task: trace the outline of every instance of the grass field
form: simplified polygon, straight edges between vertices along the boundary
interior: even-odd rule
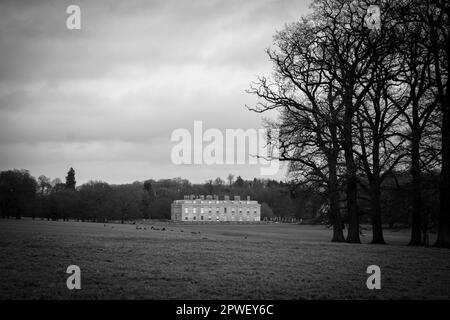
[[[134,225],[70,222],[59,222],[24,219],[20,220],[0,220],[0,299],[229,299],[450,299],[450,250],[434,248],[407,247],[409,231],[386,231],[386,239],[391,245],[355,245],[329,243],[331,231],[321,226],[274,224],[246,225],[186,225],[160,222],[146,225],[139,229]],[[382,290],[368,290],[366,286],[366,267],[373,264],[380,266]],[[66,286],[66,267],[73,264],[81,267],[81,290],[68,290]],[[362,240],[367,243],[370,239],[369,233]]]

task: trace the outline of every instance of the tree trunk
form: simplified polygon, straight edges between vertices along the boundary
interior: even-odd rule
[[[413,204],[412,222],[411,239],[409,245],[418,246],[423,244],[422,237],[422,214],[421,183],[420,160],[419,140],[416,134],[413,132],[412,146],[411,151],[411,164],[412,186],[412,206]]]
[[[342,220],[340,215],[339,200],[338,188],[337,175],[336,167],[337,159],[329,159],[329,189],[328,187],[329,196],[328,194],[330,209],[330,219],[333,225],[333,233],[332,242],[345,242],[345,238],[343,233],[342,224]]]
[[[330,211],[332,216],[333,214],[333,233],[332,242],[346,242],[343,232],[342,224],[342,220],[340,216],[338,200],[337,196],[334,195],[329,198],[337,198],[335,199],[330,199]]]
[[[369,180],[370,182],[370,191],[372,230],[372,244],[385,244],[383,233],[382,225],[381,208],[381,188],[380,165],[380,137],[377,128],[373,133],[373,146],[372,159],[373,165],[373,173]],[[380,121],[377,113],[377,117],[376,124]]]
[[[426,211],[422,213],[423,218],[422,229],[422,234],[423,244],[424,246],[428,246],[429,244],[428,225],[429,219],[429,213],[427,209]]]
[[[344,126],[343,130],[344,138],[344,150],[347,174],[346,172],[346,185],[347,207],[348,219],[349,223],[348,227],[347,242],[352,243],[360,243],[359,230],[359,223],[357,199],[357,182],[356,167],[354,159],[353,150],[352,125],[353,111],[349,110],[351,102],[351,96],[346,100],[350,99],[350,101],[347,101],[344,119]]]
[[[443,111],[442,134],[442,165],[440,177],[440,210],[439,219],[438,238],[434,246],[450,248],[450,106],[448,98],[442,107]],[[447,97],[450,90],[450,81],[447,84]]]
[[[375,180],[371,185],[371,193],[370,197],[371,201],[372,219],[372,231],[373,235],[371,244],[385,244],[385,240],[384,240],[382,227],[381,208],[380,196],[381,192],[380,191],[380,184]]]
[[[437,240],[434,246],[450,248],[450,101],[450,83],[448,79],[446,79],[445,85],[441,82],[439,93],[440,99],[440,106],[442,109],[442,164],[440,178],[440,208],[438,234]],[[450,42],[448,30],[443,42],[446,44],[444,54],[446,62],[447,74],[447,78],[450,71]],[[449,26],[448,21],[450,14],[450,6],[444,4],[444,11],[447,18],[445,26],[447,31]],[[435,57],[439,57],[439,43],[435,43]],[[438,69],[439,67],[439,59],[435,59]],[[432,39],[437,40],[434,36]]]

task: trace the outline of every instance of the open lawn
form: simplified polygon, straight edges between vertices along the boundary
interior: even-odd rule
[[[450,299],[450,250],[427,247],[407,247],[409,231],[386,231],[386,239],[391,245],[358,245],[330,243],[331,231],[322,226],[275,224],[242,225],[238,224],[189,225],[157,222],[139,226],[129,225],[77,222],[61,222],[22,219],[18,220],[0,220],[0,299],[260,299]],[[381,290],[368,290],[366,286],[366,268],[373,263],[381,267]],[[81,290],[68,290],[66,286],[66,267],[73,264],[81,267]],[[371,241],[367,232],[363,242]]]

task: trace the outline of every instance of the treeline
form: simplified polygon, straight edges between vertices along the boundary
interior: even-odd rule
[[[314,217],[323,202],[323,197],[312,192],[306,192],[301,196],[296,192],[292,192],[291,186],[285,183],[272,180],[264,180],[254,179],[248,182],[239,177],[235,178],[230,174],[227,178],[227,182],[219,178],[209,180],[202,184],[193,184],[187,180],[182,178],[155,180],[137,181],[130,184],[113,185],[100,181],[91,181],[76,188],[75,171],[71,168],[67,174],[65,184],[58,178],[52,180],[44,175],[39,176],[37,180],[26,170],[11,170],[0,172],[0,213],[3,218],[27,216],[55,220],[76,219],[82,221],[96,221],[100,222],[113,220],[120,221],[140,219],[170,219],[171,203],[177,199],[183,199],[185,195],[219,195],[222,199],[225,194],[230,196],[239,195],[243,198],[249,196],[262,204],[262,212],[263,218],[269,219],[276,218],[287,218]]]
[[[450,247],[450,99],[449,95],[450,5],[447,0],[400,0],[392,1],[314,0],[312,6],[312,13],[289,25],[275,35],[273,47],[266,51],[275,68],[270,77],[261,77],[247,90],[259,98],[258,104],[248,109],[261,113],[278,109],[280,117],[266,125],[275,132],[271,135],[280,148],[280,159],[289,162],[289,178],[303,186],[315,186],[327,196],[328,207],[324,210],[333,226],[333,241],[340,242],[360,243],[360,222],[367,218],[372,224],[372,243],[384,243],[383,226],[403,208],[408,208],[412,228],[410,245],[427,244],[429,225],[438,222],[438,239],[436,245]],[[342,220],[348,220],[347,238],[343,234]]]
[[[0,172],[0,214],[2,218],[19,218],[23,216],[52,220],[72,220],[101,222],[112,221],[131,221],[141,219],[170,219],[170,204],[177,199],[183,199],[184,195],[218,195],[222,198],[226,195],[232,196],[237,195],[244,199],[248,196],[262,204],[261,212],[263,220],[277,220],[298,221],[302,219],[303,223],[319,223],[330,224],[329,217],[326,213],[327,206],[327,197],[317,185],[306,185],[262,179],[245,180],[230,174],[224,181],[220,178],[209,180],[202,184],[192,184],[188,180],[179,178],[156,180],[149,180],[127,184],[113,185],[100,181],[91,181],[76,187],[75,172],[71,167],[64,183],[59,178],[51,179],[43,175],[35,179],[25,170],[11,170]],[[383,219],[390,227],[409,226],[411,206],[410,197],[411,187],[407,174],[397,174],[397,179],[390,179],[390,184],[382,191]],[[439,210],[437,206],[438,176],[431,174],[426,176],[423,192],[427,194],[424,202],[430,222],[430,230],[436,223]],[[362,193],[359,202],[362,212],[370,212],[367,194]],[[370,215],[366,214],[361,216],[361,222],[367,222]],[[348,223],[347,215],[342,214],[342,223]]]

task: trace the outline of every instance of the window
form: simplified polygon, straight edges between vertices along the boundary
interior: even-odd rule
[[[211,207],[208,209],[208,213],[211,213],[212,212],[212,208]]]
[[[193,220],[196,220],[196,216],[193,216]]]
[[[188,220],[188,217],[185,217],[185,220]]]
[[[232,208],[232,214],[236,213],[235,212],[235,210],[236,209]]]
[[[204,209],[205,208],[201,207],[200,212],[203,213],[204,213]]]
[[[201,216],[201,220],[204,220],[204,216]]]
[[[242,208],[239,208],[239,213],[242,214]]]
[[[196,211],[196,208],[194,206],[193,208],[193,212],[195,215]]]
[[[224,213],[227,213],[227,208],[225,207],[224,209]]]
[[[247,213],[248,215],[250,213],[250,209],[248,207],[246,211]]]
[[[255,207],[254,211],[255,215],[257,213],[257,209]]]
[[[209,215],[208,220],[212,220],[211,215],[210,217]]]
[[[185,208],[185,213],[188,213],[188,208]]]

